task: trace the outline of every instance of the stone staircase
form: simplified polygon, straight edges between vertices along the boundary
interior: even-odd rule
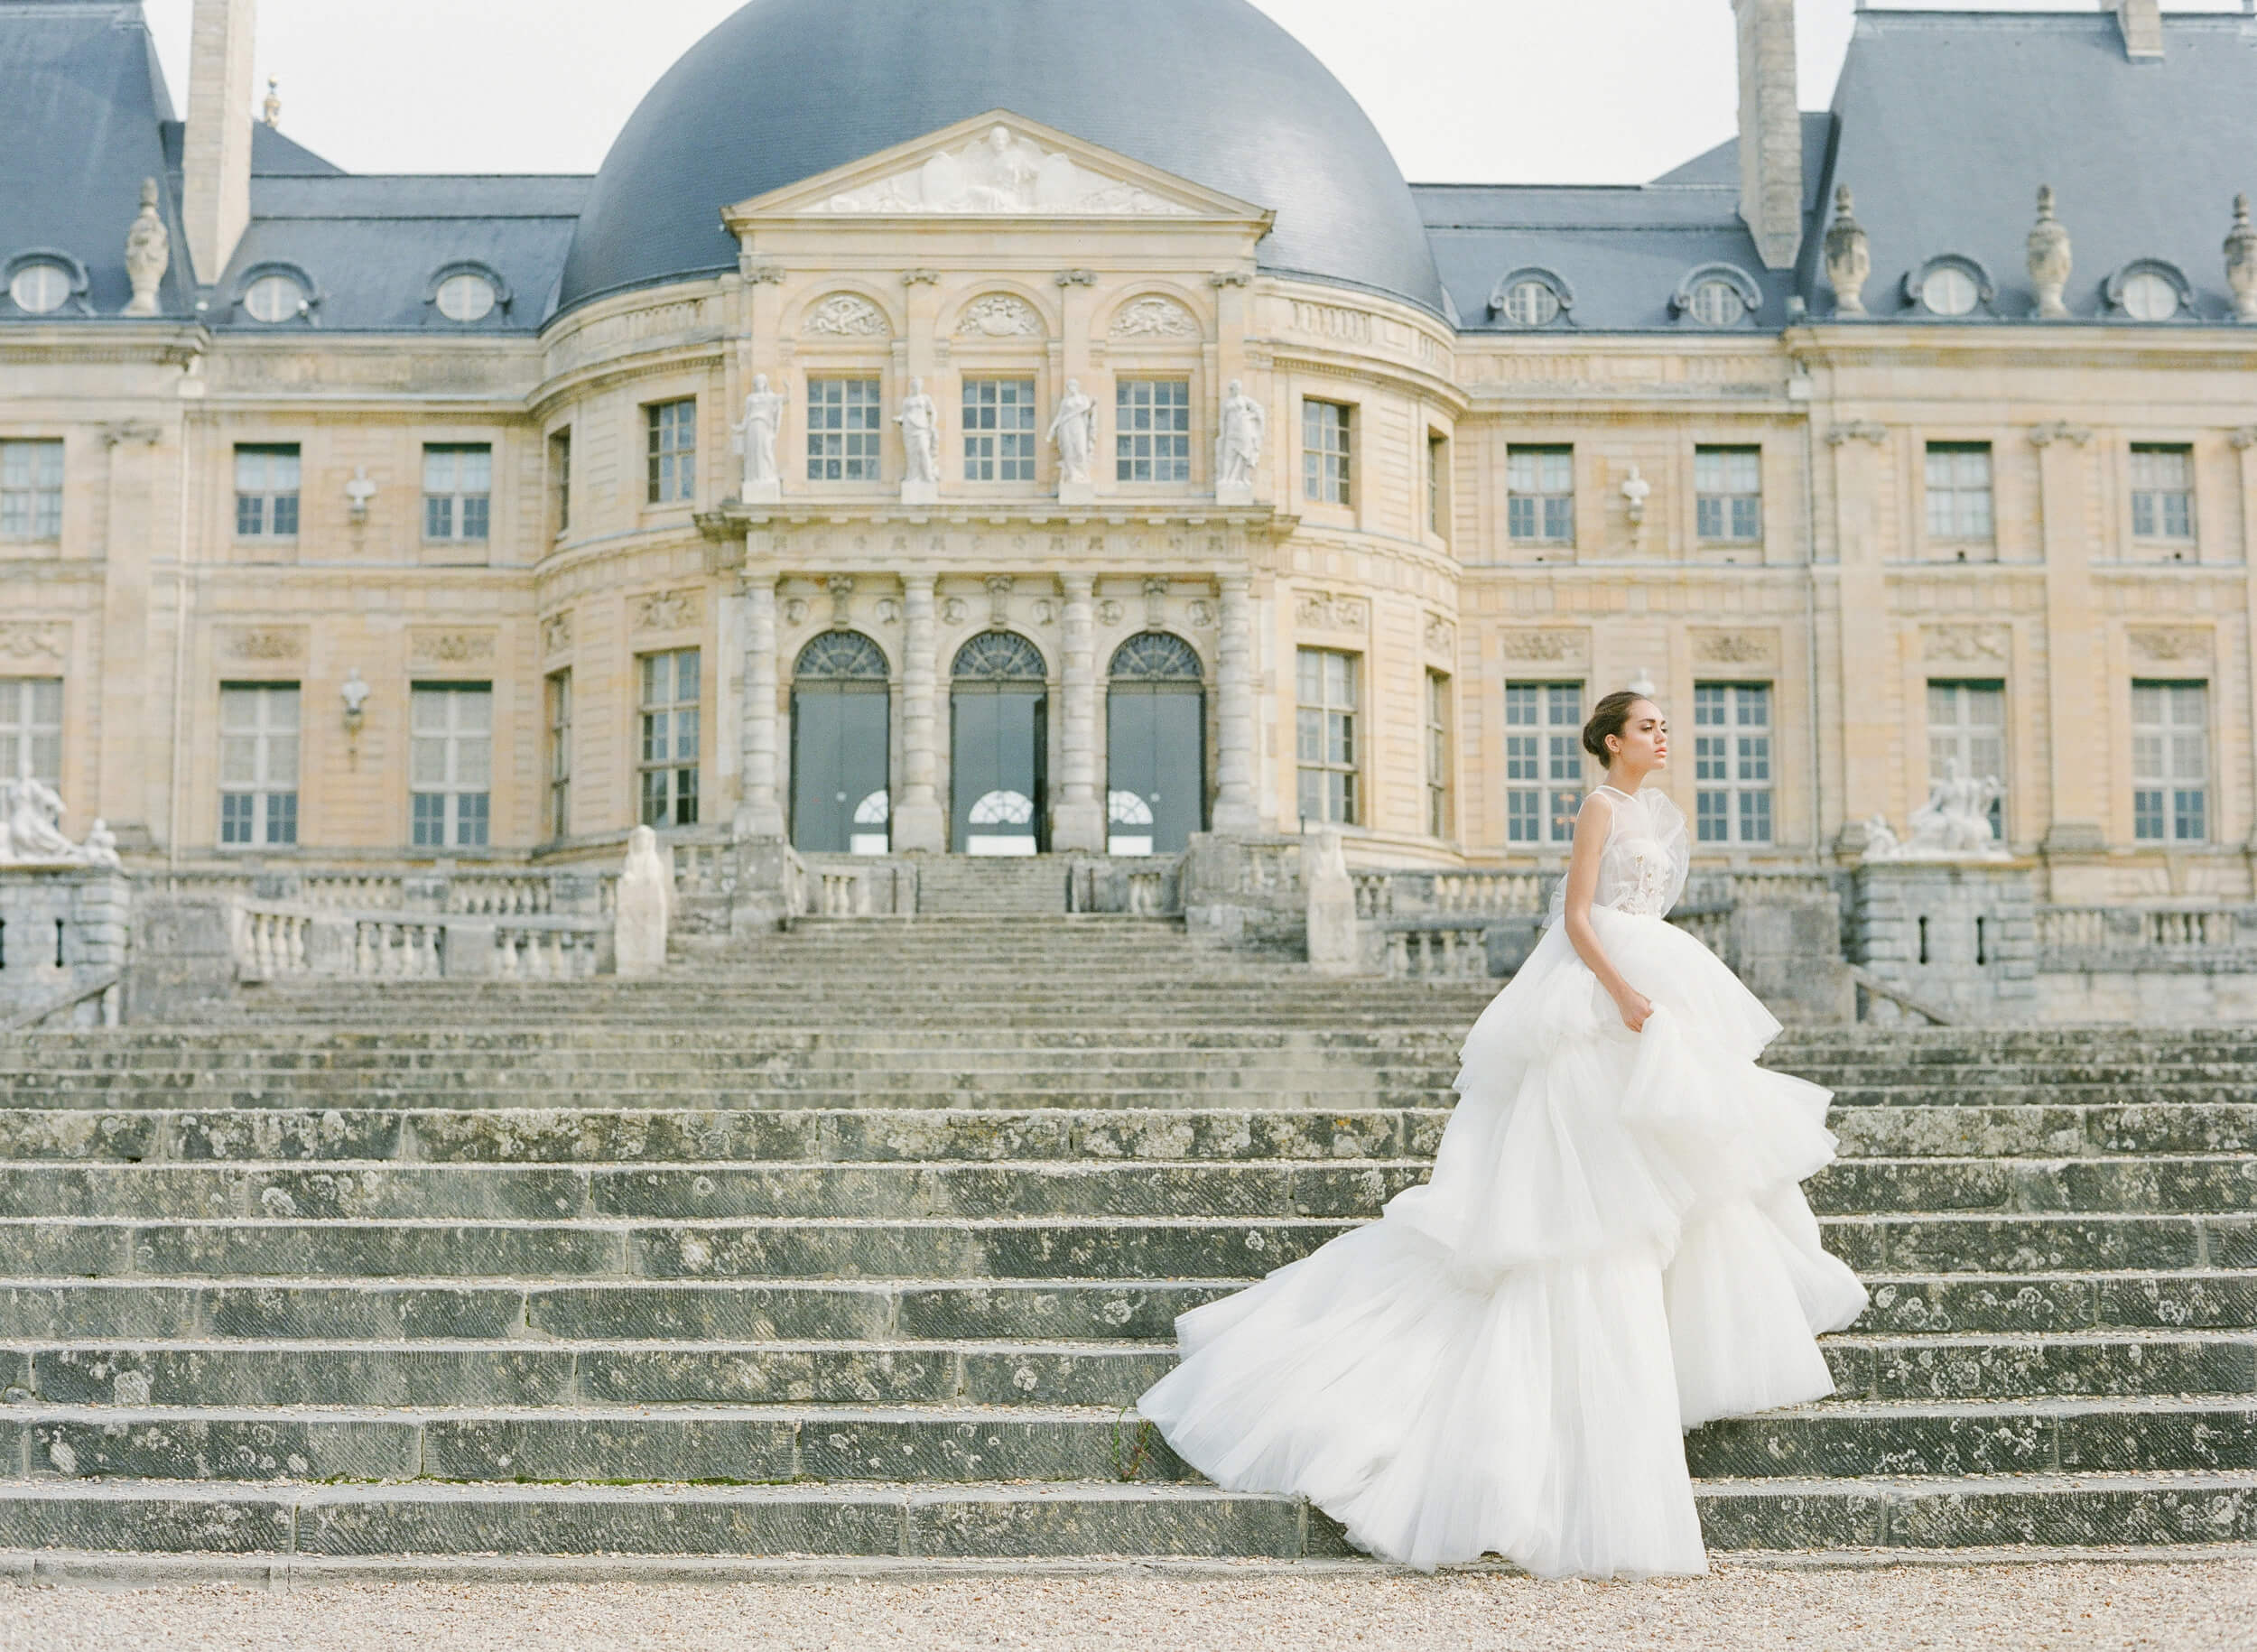
[[[1336,979],[1203,951],[1167,922],[1050,915],[819,923],[650,981],[509,986],[438,982],[277,991],[232,1025],[45,1035],[0,1042],[0,1547],[14,1563],[117,1575],[428,1565],[668,1568],[766,1557],[1344,1556],[1333,1523],[1293,1499],[1225,1494],[1189,1472],[1125,1407],[1172,1361],[1172,1317],[1318,1246],[1424,1175],[1444,1121],[1457,1043],[1492,987]],[[1838,1089],[1844,1161],[1811,1184],[1830,1243],[1872,1287],[1868,1319],[1827,1341],[1838,1397],[1688,1436],[1709,1542],[1717,1552],[2234,1544],[2257,1533],[2257,1032],[1793,1034],[1776,1059]]]
[[[921,916],[1057,915],[1066,912],[1069,872],[1066,862],[1050,857],[985,858],[952,856],[925,858],[919,864],[917,901]]]

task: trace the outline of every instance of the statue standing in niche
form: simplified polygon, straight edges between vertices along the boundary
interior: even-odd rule
[[[1221,405],[1217,444],[1217,489],[1244,491],[1251,489],[1254,472],[1260,459],[1266,431],[1266,413],[1259,402],[1244,393],[1242,380],[1232,379]]]
[[[155,316],[158,312],[158,291],[170,262],[170,236],[158,212],[158,187],[155,179],[147,179],[142,187],[139,214],[129,229],[125,251],[125,264],[135,294],[122,313],[127,316]]]
[[[786,397],[770,388],[768,377],[763,373],[755,376],[752,389],[745,400],[742,420],[733,426],[743,459],[742,496],[747,500],[772,494],[778,486],[777,444]]]
[[[1094,443],[1094,401],[1082,391],[1078,379],[1069,379],[1048,434],[1056,446],[1062,481],[1072,484],[1089,484]]]
[[[901,426],[906,460],[906,483],[935,485],[938,472],[939,418],[936,402],[924,392],[922,377],[911,379],[909,390],[894,422]]]

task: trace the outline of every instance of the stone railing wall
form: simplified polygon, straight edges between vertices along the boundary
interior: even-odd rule
[[[12,869],[0,876],[0,1028],[56,1023],[85,1026],[115,1024],[123,1011],[120,984],[132,957],[134,885],[125,874],[96,867],[52,869]]]

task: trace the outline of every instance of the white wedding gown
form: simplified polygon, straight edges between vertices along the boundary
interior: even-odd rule
[[[1607,957],[1655,1008],[1634,1035],[1556,921],[1479,1019],[1462,1048],[1458,1095],[1428,1182],[1389,1200],[1380,1217],[1245,1289],[1177,1317],[1181,1363],[1137,1402],[1178,1454],[1225,1489],[1307,1496],[1368,1552],[1425,1570],[1497,1553],[1539,1576],[1704,1573],[1707,1566],[1681,1434],[1709,1420],[1818,1398],[1834,1386],[1814,1334],[1849,1325],[1867,1297],[1851,1270],[1825,1251],[1799,1183],[1834,1158],[1826,1090],[1754,1064],[1781,1026],[1713,953],[1666,919],[1687,877],[1685,819],[1666,796],[1605,790],[1613,813],[1592,916]]]

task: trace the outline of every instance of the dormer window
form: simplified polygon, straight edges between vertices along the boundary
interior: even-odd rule
[[[1572,290],[1564,279],[1547,269],[1526,268],[1506,274],[1492,291],[1489,306],[1491,312],[1517,328],[1537,329],[1549,326],[1572,311],[1574,301]]]
[[[471,326],[486,320],[498,309],[506,311],[512,302],[512,293],[498,274],[483,264],[465,260],[443,266],[433,274],[426,290],[425,300],[445,321],[460,326]]]
[[[70,301],[75,283],[72,272],[58,261],[38,258],[23,261],[12,274],[8,288],[10,298],[17,309],[30,315],[48,315],[59,311]]]
[[[305,288],[294,276],[284,273],[274,272],[259,275],[245,288],[242,298],[243,308],[252,319],[263,324],[274,325],[302,318],[311,308]]]
[[[1752,277],[1733,265],[1717,264],[1696,267],[1681,281],[1671,301],[1672,313],[1706,329],[1732,329],[1747,323],[1760,307],[1761,292]]]
[[[2193,309],[2192,285],[2177,267],[2159,260],[2139,259],[2113,274],[2104,285],[2104,296],[2112,311],[2132,321],[2156,323],[2172,320]]]
[[[1996,292],[1986,270],[1977,261],[1956,255],[1946,255],[1933,258],[1905,278],[1906,302],[1929,314],[1946,319],[1968,317],[1992,302]]]
[[[1708,327],[1727,327],[1735,325],[1745,318],[1748,308],[1740,292],[1727,281],[1713,278],[1700,283],[1693,291],[1689,312],[1696,322]]]

